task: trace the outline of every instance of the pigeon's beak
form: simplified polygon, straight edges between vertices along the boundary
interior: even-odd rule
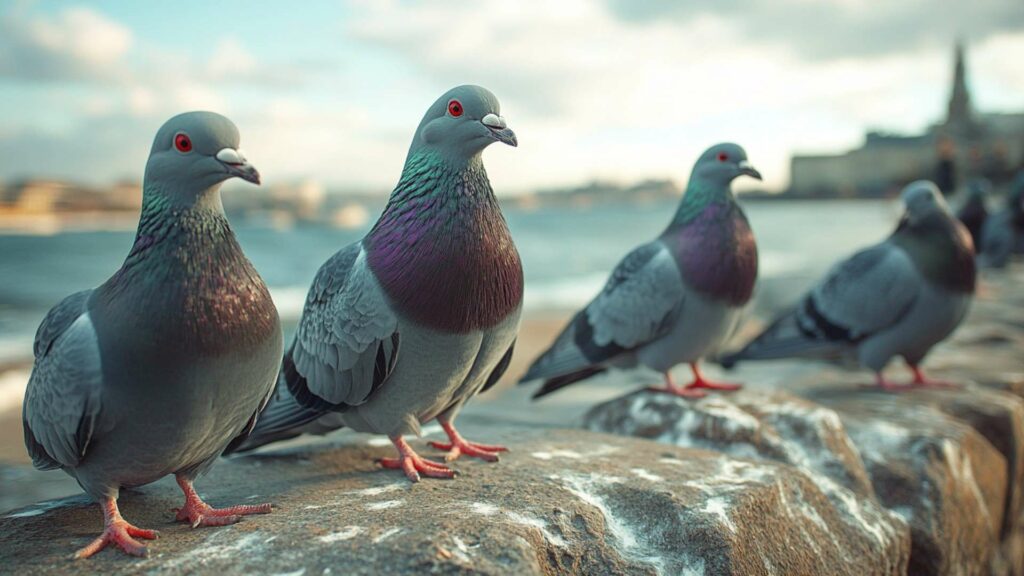
[[[762,176],[760,172],[753,167],[747,160],[743,160],[738,163],[740,174],[749,176],[757,180],[762,180]]]
[[[512,130],[508,128],[504,117],[490,113],[481,118],[481,123],[490,130],[491,134],[496,140],[517,148],[517,139],[515,134]]]
[[[216,159],[224,166],[228,174],[233,177],[237,177],[257,185],[261,183],[259,173],[246,159],[240,150],[229,148],[223,148],[216,155]]]

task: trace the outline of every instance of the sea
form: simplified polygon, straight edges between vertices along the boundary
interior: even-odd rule
[[[504,213],[523,260],[526,283],[525,305],[526,315],[573,310],[585,304],[599,291],[612,267],[632,248],[659,235],[676,209],[676,202],[643,203],[564,208],[508,209]],[[131,247],[135,230],[123,225],[118,229],[47,233],[0,232],[0,411],[19,406],[30,367],[34,332],[47,311],[68,294],[100,284],[118,268]],[[863,200],[828,201],[752,201],[743,203],[759,246],[759,281],[751,313],[767,316],[794,301],[838,259],[887,236],[900,215],[897,201]],[[364,225],[346,229],[316,225],[299,225],[287,228],[243,222],[234,225],[239,242],[269,286],[288,336],[300,316],[308,287],[319,266],[337,250],[362,237],[372,223],[372,219]]]

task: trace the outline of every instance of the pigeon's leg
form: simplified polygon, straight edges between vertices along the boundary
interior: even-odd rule
[[[666,372],[663,374],[665,383],[664,387],[647,387],[648,391],[671,394],[679,397],[688,398],[702,398],[707,394],[703,391],[689,387],[680,387],[675,384],[670,372]]]
[[[887,379],[883,375],[881,371],[875,373],[875,387],[879,388],[879,389],[891,392],[900,392],[910,390],[911,386],[900,384]]]
[[[914,364],[909,365],[913,373],[913,379],[910,384],[911,387],[926,388],[943,388],[952,389],[961,388],[960,384],[944,381],[929,379],[918,366]]]
[[[407,443],[401,435],[389,437],[399,453],[399,458],[382,458],[378,460],[382,467],[389,469],[401,469],[412,483],[418,482],[421,474],[428,477],[439,478],[454,478],[456,474],[454,470],[440,463],[420,457]]]
[[[465,440],[455,428],[452,422],[447,417],[439,417],[438,420],[451,442],[445,443],[432,441],[428,444],[437,449],[447,451],[445,459],[448,463],[458,459],[462,455],[478,458],[490,462],[495,462],[499,460],[498,452],[508,451],[508,447],[497,445],[489,445],[476,443]]]
[[[218,509],[210,506],[202,500],[195,490],[191,479],[181,474],[177,474],[176,479],[185,496],[185,503],[182,508],[176,509],[176,520],[187,522],[194,528],[200,526],[222,526],[237,523],[245,515],[270,513],[272,508],[271,504],[247,505],[241,505]]]
[[[138,528],[130,524],[121,517],[115,498],[109,497],[102,504],[105,527],[103,533],[89,544],[76,552],[75,557],[79,559],[88,558],[100,551],[109,544],[114,544],[126,553],[133,556],[143,557],[148,554],[148,548],[135,538],[150,539],[155,539],[159,536],[157,531]]]
[[[733,391],[741,389],[743,385],[736,383],[715,382],[704,377],[697,362],[691,362],[690,366],[694,376],[694,380],[690,384],[686,386],[686,389],[705,389],[725,391]]]

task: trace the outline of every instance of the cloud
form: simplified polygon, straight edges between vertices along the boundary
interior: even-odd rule
[[[886,3],[863,0],[722,0],[716,3],[635,1],[599,3],[565,0],[536,9],[534,5],[491,0],[433,2],[364,0],[353,4],[345,32],[371,49],[382,49],[409,66],[405,83],[438,91],[466,81],[491,87],[520,138],[521,148],[487,161],[492,176],[525,187],[598,178],[626,179],[650,176],[685,178],[694,159],[708,145],[729,139],[743,144],[765,174],[768,187],[786,186],[789,156],[795,150],[841,150],[857,144],[867,126],[914,132],[941,118],[948,85],[954,24],[984,40],[971,45],[971,56],[987,62],[999,30],[1013,27],[1024,11],[1013,11],[1013,3],[984,0],[965,6],[939,6],[931,0]],[[1024,74],[1004,65],[998,68],[1018,79],[1002,83],[1015,86]]]
[[[42,82],[58,80],[89,81],[108,81],[117,77],[117,69],[134,43],[133,33],[127,28],[91,10],[84,8],[69,8],[50,18],[42,17],[28,18],[19,10],[13,10],[0,18],[0,77]]]
[[[214,109],[232,118],[241,129],[244,150],[270,180],[315,178],[336,185],[384,190],[394,185],[413,131],[427,105],[447,88],[462,83],[479,83],[494,91],[521,143],[517,149],[494,146],[486,152],[488,170],[499,193],[571,184],[596,178],[623,181],[656,176],[685,180],[698,153],[717,141],[739,141],[766,177],[766,187],[785,187],[791,152],[841,150],[857,145],[867,127],[913,132],[942,117],[949,83],[952,36],[923,40],[934,48],[881,49],[860,47],[839,57],[804,54],[812,42],[848,42],[840,38],[795,39],[799,36],[829,36],[831,24],[811,25],[804,19],[754,32],[750,13],[783,20],[803,3],[781,0],[780,15],[772,15],[763,0],[721,0],[713,9],[692,2],[676,8],[648,1],[629,14],[604,2],[564,0],[542,6],[496,0],[425,2],[406,0],[354,0],[335,21],[316,22],[320,39],[304,43],[284,34],[260,45],[243,41],[279,25],[271,13],[212,37],[202,54],[155,42],[153,35],[136,30],[87,57],[71,40],[61,40],[62,65],[46,64],[35,78],[11,77],[10,56],[0,55],[0,104],[22,111],[0,121],[0,156],[8,160],[0,177],[55,174],[97,181],[127,175],[139,176],[154,131],[168,116],[186,109]],[[1024,89],[1024,68],[1013,65],[1024,52],[1024,32],[997,32],[969,45],[970,81],[978,108],[1014,110]],[[102,13],[73,18],[64,11],[46,17],[22,12],[5,17],[23,30],[15,43],[48,54],[33,30],[83,20],[125,27]],[[824,8],[808,7],[804,14],[851,13],[851,26],[862,31],[868,20],[906,21],[903,6],[867,6],[864,0],[827,0]],[[925,20],[936,17],[920,7],[925,0],[908,0]],[[54,155],[68,157],[59,167],[49,164]],[[329,30],[337,45],[321,40]],[[980,0],[984,15],[992,0]],[[794,30],[790,41],[778,30]]]
[[[716,2],[679,2],[672,0],[606,0],[611,12],[623,21],[639,25],[668,21],[684,25],[704,16],[730,22],[748,42],[785,46],[806,60],[825,60],[885,55],[948,46],[952,38],[960,36],[978,43],[1001,32],[1018,31],[1024,26],[1024,13],[1018,0],[974,0],[970,2],[949,2],[945,0],[903,0],[896,2],[884,0],[720,0]]]

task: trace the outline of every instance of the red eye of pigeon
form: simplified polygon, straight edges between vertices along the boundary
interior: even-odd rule
[[[192,149],[192,143],[189,137],[186,134],[180,133],[175,136],[174,143],[177,150],[184,153],[190,152]]]
[[[448,112],[451,116],[456,117],[460,117],[463,113],[463,108],[461,104],[458,100],[451,100],[448,105]]]
[[[728,154],[724,152],[719,152],[717,156],[717,160],[720,162],[726,162],[728,159]]]

